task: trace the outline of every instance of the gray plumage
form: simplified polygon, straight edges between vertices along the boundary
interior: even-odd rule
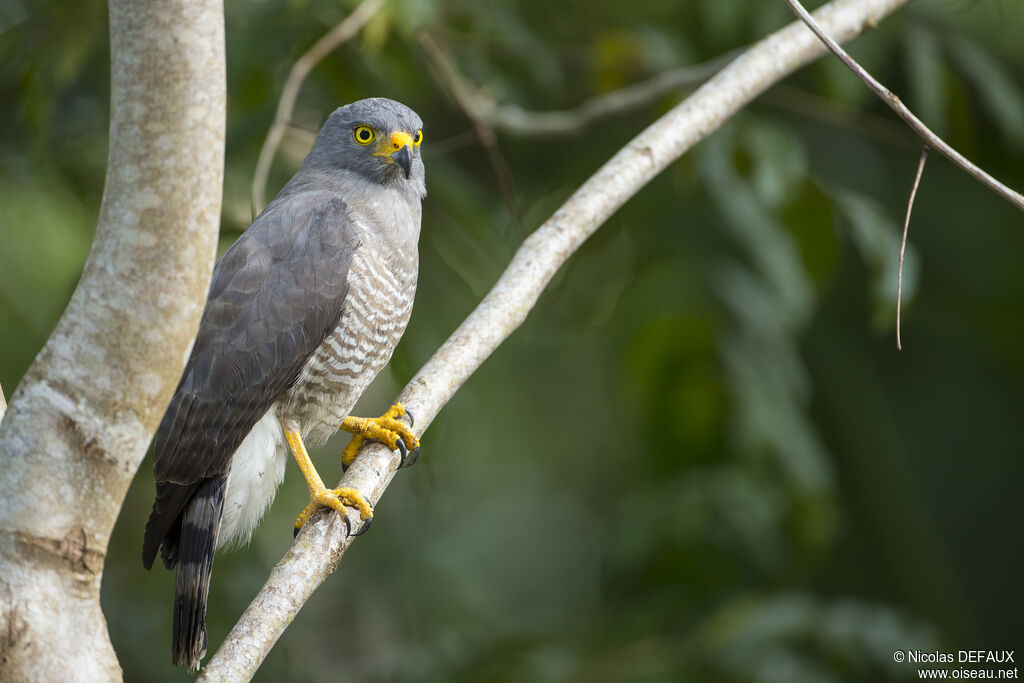
[[[200,328],[182,379],[155,437],[154,464],[157,494],[143,542],[143,563],[148,570],[159,550],[167,568],[178,567],[174,606],[172,659],[196,671],[206,648],[205,615],[214,548],[247,541],[282,480],[287,453],[282,427],[299,430],[307,445],[318,446],[334,433],[367,386],[388,361],[409,319],[416,284],[421,200],[425,193],[424,171],[417,144],[393,160],[384,146],[396,131],[416,137],[423,124],[417,115],[399,102],[376,97],[339,108],[328,119],[299,171],[216,265]],[[374,144],[360,145],[353,133],[362,124],[377,132]]]

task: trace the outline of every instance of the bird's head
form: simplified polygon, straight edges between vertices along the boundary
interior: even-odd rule
[[[318,135],[307,162],[352,171],[378,183],[409,183],[411,188],[417,189],[422,193],[425,171],[420,155],[420,147],[423,137],[421,119],[415,112],[399,102],[385,98],[369,98],[340,107],[332,113]]]

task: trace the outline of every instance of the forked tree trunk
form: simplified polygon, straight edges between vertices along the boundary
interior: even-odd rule
[[[52,335],[12,395],[0,431],[0,681],[115,680],[122,676],[99,604],[100,584],[108,540],[128,488],[178,380],[199,321],[214,261],[220,214],[226,101],[223,9],[221,0],[111,0],[109,9],[112,71],[110,140],[105,190],[94,243],[77,289]]]

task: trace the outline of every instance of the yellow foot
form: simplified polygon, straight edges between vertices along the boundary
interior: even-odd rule
[[[413,420],[412,414],[406,410],[401,402],[394,404],[388,411],[378,418],[366,418],[346,417],[339,429],[353,433],[353,438],[342,454],[342,464],[344,470],[353,462],[365,439],[376,439],[381,441],[393,450],[398,449],[401,454],[400,468],[410,466],[418,459],[420,442],[410,430]],[[407,414],[409,418],[409,426],[397,419]]]
[[[338,512],[345,521],[348,527],[349,535],[358,536],[366,532],[369,528],[373,518],[373,510],[365,498],[355,488],[345,487],[334,489],[327,489],[322,487],[317,490],[311,490],[310,502],[296,520],[294,531],[295,535],[309,520],[314,513],[321,507],[329,507]],[[360,516],[364,523],[359,530],[353,533],[345,510],[345,505],[359,510]]]
[[[373,517],[373,510],[363,495],[353,488],[346,487],[335,489],[327,489],[318,473],[313,466],[299,431],[285,427],[286,439],[306,480],[310,490],[310,502],[297,519],[295,525],[295,535],[320,507],[328,507],[337,511],[345,521],[350,535],[359,535],[368,530]],[[364,524],[358,531],[353,534],[344,505],[358,509]]]

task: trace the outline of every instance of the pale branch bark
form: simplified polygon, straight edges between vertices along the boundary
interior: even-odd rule
[[[902,118],[915,133],[923,139],[927,146],[938,151],[963,170],[994,191],[1019,209],[1024,210],[1024,196],[1003,184],[962,155],[932,131],[893,93],[878,81],[848,54],[831,35],[831,31],[820,25],[802,5],[798,0],[786,0],[794,12],[842,62],[848,68],[852,71],[881,99]]]
[[[2,387],[0,385],[0,422],[2,422],[4,415],[6,411],[7,405]]]
[[[55,329],[14,392],[0,430],[0,656],[0,681],[116,680],[122,676],[99,604],[100,584],[108,540],[129,485],[174,390],[199,323],[215,257],[222,188],[226,87],[222,0],[110,0],[109,9],[111,51],[111,116],[106,184],[94,241],[79,284]]]
[[[421,436],[448,400],[489,355],[524,320],[547,283],[571,254],[619,207],[686,150],[721,126],[730,116],[782,78],[825,52],[823,44],[799,21],[775,33],[750,48],[689,97],[637,136],[595,173],[555,213],[525,241],[494,288],[408,384],[398,397],[416,414],[415,432]],[[307,524],[197,680],[204,681],[237,681],[251,678],[275,642],[313,592],[336,567],[351,541],[338,514],[320,512]],[[832,34],[845,42],[873,25],[908,0],[836,0],[816,12],[819,22]],[[400,457],[381,444],[368,442],[342,479],[342,485],[356,487],[376,505],[394,475]],[[354,529],[359,523],[356,513],[350,513]]]
[[[259,153],[251,189],[252,212],[254,217],[264,208],[267,179],[274,157],[283,138],[292,115],[299,91],[305,79],[315,66],[331,52],[359,32],[384,4],[385,0],[364,0],[360,5],[305,52],[292,66],[287,77],[279,99],[274,120]]]

